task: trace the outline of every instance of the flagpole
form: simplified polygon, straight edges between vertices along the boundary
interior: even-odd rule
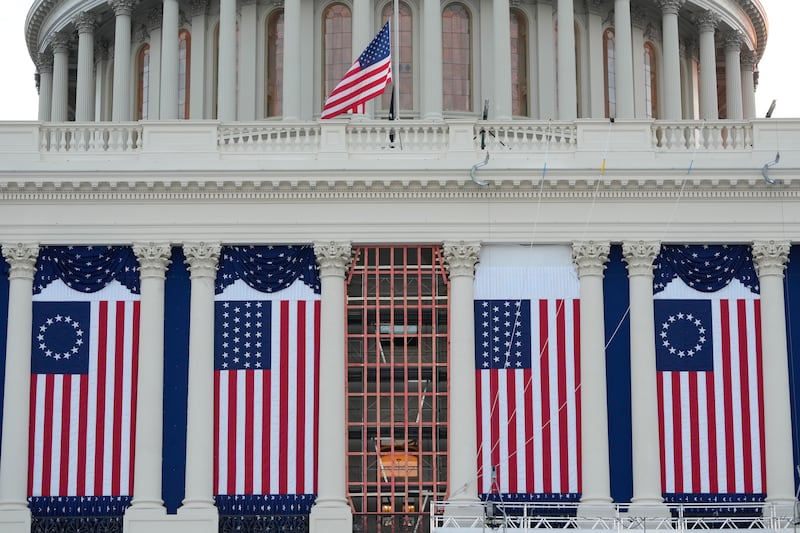
[[[393,79],[393,90],[396,108],[395,107],[393,120],[398,120],[400,113],[400,103],[399,86],[400,70],[399,65],[400,55],[399,32],[400,23],[399,18],[399,0],[394,0],[393,13],[394,38],[393,49],[393,71],[392,75]]]

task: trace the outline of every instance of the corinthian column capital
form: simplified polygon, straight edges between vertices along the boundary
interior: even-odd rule
[[[60,32],[54,35],[50,43],[52,49],[54,53],[68,53],[70,49],[71,37],[68,33]]]
[[[770,240],[768,241],[755,241],[752,246],[752,252],[755,268],[759,277],[769,275],[782,277],[789,259],[789,254],[791,246],[789,241],[780,241]]]
[[[4,243],[2,246],[2,253],[5,260],[10,266],[9,278],[24,278],[33,279],[36,269],[36,262],[39,252],[39,248],[38,244],[24,243]]]
[[[724,33],[723,36],[723,44],[726,51],[739,51],[744,40],[744,35],[740,31],[736,30],[732,30]]]
[[[192,242],[183,244],[184,255],[186,256],[185,262],[189,267],[191,278],[207,277],[214,278],[218,267],[221,250],[221,244],[218,242]]]
[[[198,16],[206,14],[208,6],[208,0],[191,0],[189,9],[190,17]]]
[[[314,250],[317,264],[320,268],[320,272],[321,276],[338,276],[343,277],[352,259],[352,247],[350,242],[318,242],[314,243]]]
[[[81,12],[75,17],[73,21],[77,29],[78,34],[93,33],[96,25],[97,18],[95,14],[90,12]]]
[[[109,4],[112,8],[116,16],[122,16],[126,15],[130,16],[132,12],[136,0],[109,0]]]
[[[602,276],[610,252],[610,243],[606,242],[582,241],[575,241],[572,245],[572,258],[577,270],[579,277],[586,275]]]
[[[52,53],[47,52],[43,52],[38,55],[37,68],[40,74],[49,73],[53,73],[53,57]]]
[[[660,251],[660,241],[643,241],[625,242],[622,244],[623,257],[627,264],[629,276],[644,275],[652,276],[654,266],[653,262]]]
[[[458,276],[474,276],[474,269],[479,260],[479,255],[481,246],[479,242],[469,242],[462,241],[458,242],[447,242],[443,243],[443,251],[446,265],[451,277]]]
[[[141,278],[151,277],[164,278],[166,270],[171,263],[171,245],[168,243],[154,243],[134,243],[133,250],[139,262]]]
[[[667,15],[671,14],[676,16],[684,4],[686,0],[658,0],[658,3],[662,10],[662,14]]]
[[[710,11],[706,11],[695,17],[695,22],[701,32],[706,31],[714,31],[718,25],[721,19],[717,13]]]

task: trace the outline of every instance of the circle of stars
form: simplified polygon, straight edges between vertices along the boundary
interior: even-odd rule
[[[707,339],[705,335],[706,330],[701,321],[691,313],[678,313],[668,317],[667,321],[662,324],[661,328],[660,337],[663,345],[671,355],[676,355],[681,358],[688,357],[692,357],[703,349]],[[669,340],[669,329],[680,322],[685,322],[694,327],[697,333],[696,341],[694,345],[686,349],[680,349],[672,345]]]
[[[68,360],[73,356],[77,356],[83,343],[83,332],[78,321],[73,319],[69,316],[56,315],[53,317],[49,318],[39,327],[39,331],[37,335],[38,347],[43,352],[46,357],[50,357],[56,360]],[[74,335],[71,347],[64,351],[53,350],[49,346],[46,339],[47,333],[51,328],[58,327],[60,324],[67,328],[71,327]]]

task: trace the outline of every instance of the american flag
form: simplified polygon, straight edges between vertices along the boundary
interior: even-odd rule
[[[668,271],[677,252],[684,257],[673,262],[683,266],[683,275],[663,284],[664,288],[655,294],[656,355],[662,477],[662,491],[670,498],[682,495],[748,494],[758,496],[765,492],[765,473],[760,301],[753,282],[748,249],[743,254],[725,247],[684,247],[665,250],[657,263],[660,270]],[[737,269],[720,266],[735,259],[741,263]]]
[[[511,269],[484,265],[483,251],[476,278],[475,325],[479,493],[528,494],[543,499],[575,498],[580,491],[579,300],[576,296],[577,284],[571,267],[558,268],[555,277],[567,282],[550,284],[553,272],[537,272],[535,268]],[[566,286],[566,291],[552,290],[558,285]],[[496,293],[500,298],[485,298]],[[554,292],[561,292],[563,297],[556,297]],[[518,298],[508,297],[516,291]]]
[[[83,294],[54,284],[51,288],[60,294],[60,301],[43,301],[51,298],[46,291],[34,297],[30,413],[29,496],[123,496],[132,494],[133,476],[140,303],[138,298],[120,286],[110,291],[121,293],[110,299],[108,293]]]
[[[320,313],[320,297],[294,298],[289,290],[271,294],[253,292],[259,297],[243,300],[225,300],[223,295],[218,295],[216,303],[214,357],[215,442],[214,487],[217,495],[276,494],[314,494],[316,485],[318,374]]]
[[[359,107],[368,101],[381,95],[386,87],[392,80],[389,21],[387,22],[363,52],[354,62],[326,100],[320,118],[325,119],[333,118],[348,111],[357,112]]]

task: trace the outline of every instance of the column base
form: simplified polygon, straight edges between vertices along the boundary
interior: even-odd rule
[[[163,505],[143,503],[134,504],[126,510],[123,519],[123,528],[126,533],[167,533],[170,531],[168,527],[168,518],[166,509]]]
[[[32,516],[30,510],[26,505],[18,504],[0,504],[0,530],[4,533],[30,533],[32,524]]]
[[[662,501],[654,500],[636,501],[631,503],[626,514],[621,516],[622,520],[628,524],[623,526],[626,529],[641,529],[645,530],[660,529],[672,529],[672,515],[667,505]]]
[[[171,531],[177,533],[218,533],[219,529],[219,513],[213,502],[209,503],[192,502],[183,504],[178,510],[176,516],[170,517],[174,522],[174,526]]]
[[[491,505],[494,502],[484,502],[476,498],[466,498],[462,499],[452,498],[446,501],[443,513],[444,519],[448,527],[470,528],[487,526],[494,527],[492,523],[500,523],[502,518],[501,512]]]
[[[346,500],[327,500],[322,502],[317,501],[311,509],[309,521],[310,529],[310,533],[352,533],[353,527],[353,520],[352,511]]]
[[[617,516],[617,509],[610,499],[597,499],[599,500],[581,501],[578,505],[576,515],[579,521],[579,527],[587,529],[598,529],[595,524],[600,523],[609,524],[608,529],[614,529],[613,525],[611,525]]]

